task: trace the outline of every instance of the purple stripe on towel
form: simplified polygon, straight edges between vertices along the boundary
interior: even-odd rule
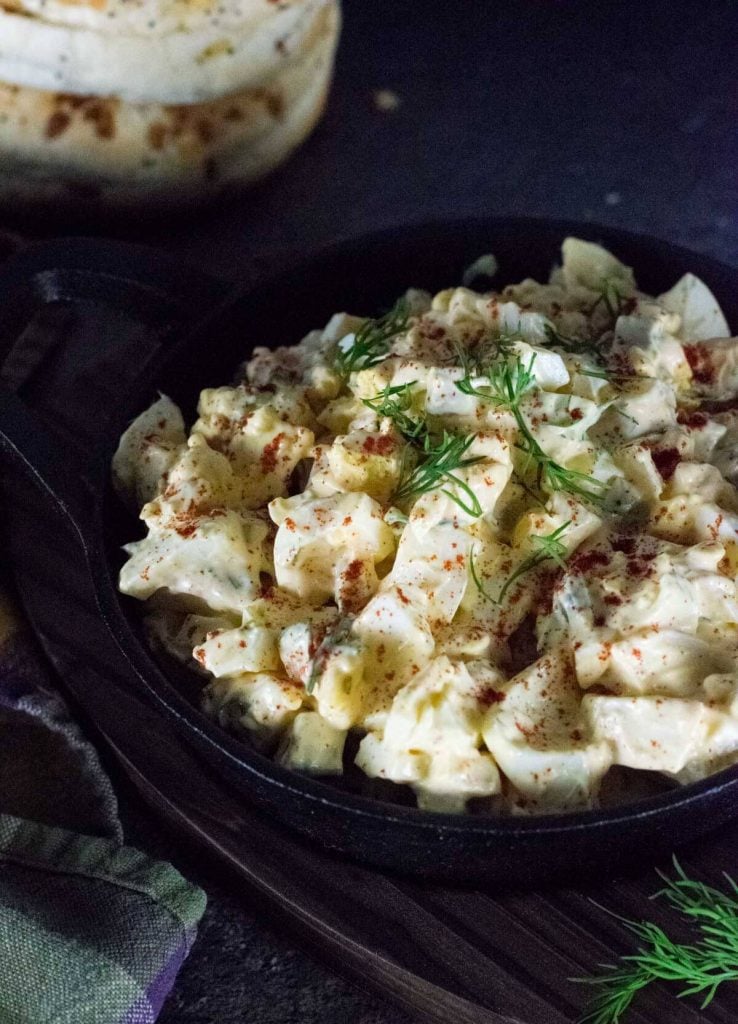
[[[121,1020],[120,1024],[153,1024],[160,1011],[162,1006],[172,987],[179,971],[190,950],[196,936],[196,929],[191,929],[186,932],[182,940],[171,953],[160,971],[152,980],[147,991],[131,1006]]]

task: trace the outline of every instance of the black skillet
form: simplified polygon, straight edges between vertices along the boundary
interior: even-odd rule
[[[33,246],[14,258],[0,274],[0,351],[6,359],[2,374],[22,396],[6,387],[0,393],[0,448],[4,449],[12,553],[26,606],[45,644],[85,650],[64,662],[65,682],[94,721],[117,685],[147,698],[196,751],[207,770],[308,839],[374,865],[453,882],[529,883],[564,874],[606,870],[633,856],[653,858],[735,816],[738,805],[738,766],[705,781],[606,810],[533,818],[455,817],[372,799],[276,765],[207,720],[197,707],[198,681],[155,659],[144,642],[135,604],[119,597],[115,586],[121,544],[139,535],[137,523],[121,509],[108,484],[108,468],[119,432],[162,389],[192,415],[200,388],[227,382],[253,345],[293,343],[339,308],[369,314],[386,307],[409,284],[433,290],[459,281],[463,268],[482,253],[494,252],[500,267],[496,285],[528,276],[546,278],[567,233],[603,242],[635,269],[641,288],[654,294],[668,288],[687,270],[699,274],[714,291],[730,323],[738,323],[738,270],[665,243],[590,225],[517,219],[489,219],[404,227],[337,244],[240,293],[150,250],[91,240],[73,240]],[[89,337],[74,358],[53,348],[76,334],[73,326],[46,330],[43,319],[92,315],[99,352],[91,359]],[[34,369],[34,351],[50,336],[45,375]]]

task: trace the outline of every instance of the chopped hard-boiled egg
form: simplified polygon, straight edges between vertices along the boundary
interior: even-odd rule
[[[126,430],[112,465],[116,488],[141,514],[147,536],[128,545],[119,588],[146,603],[151,637],[208,679],[203,698],[205,711],[289,768],[318,775],[340,774],[351,761],[369,778],[411,787],[421,809],[529,814],[593,807],[611,766],[662,774],[686,783],[738,760],[738,456],[738,347],[709,288],[689,273],[656,299],[638,291],[632,270],[597,244],[567,238],[562,262],[546,284],[529,278],[488,294],[454,286],[433,296],[414,290],[375,319],[341,313],[293,347],[255,349],[235,386],[205,389],[189,434],[179,409],[163,395]]]

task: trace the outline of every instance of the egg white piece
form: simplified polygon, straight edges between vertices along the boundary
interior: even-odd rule
[[[535,815],[597,806],[605,776],[615,765],[690,782],[738,759],[738,491],[738,418],[729,404],[738,395],[738,348],[709,290],[690,274],[657,299],[639,292],[632,271],[598,245],[567,238],[562,263],[545,284],[529,279],[491,293],[455,286],[432,296],[412,290],[390,312],[372,319],[340,312],[293,347],[255,350],[236,386],[205,390],[189,435],[174,404],[162,397],[127,430],[113,465],[117,486],[140,509],[147,536],[129,545],[120,590],[148,603],[148,621],[157,640],[207,678],[206,711],[296,771],[339,775],[351,758],[367,778],[411,787],[421,809]]]

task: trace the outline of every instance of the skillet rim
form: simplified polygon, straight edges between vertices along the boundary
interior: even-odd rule
[[[147,691],[166,715],[175,718],[179,728],[209,746],[219,758],[225,757],[229,768],[280,790],[282,799],[294,796],[351,816],[374,820],[406,830],[502,840],[533,835],[538,837],[593,832],[654,818],[666,824],[672,815],[738,788],[738,763],[698,781],[611,808],[526,816],[466,815],[426,811],[340,790],[329,783],[282,766],[236,738],[212,720],[181,693],[138,634],[125,607],[129,600],[118,592],[107,543],[107,524],[103,514],[111,499],[111,489],[107,483],[109,465],[118,435],[114,430],[107,433],[96,460],[96,470],[104,475],[95,514],[95,528],[88,532],[88,561],[103,618],[124,656]],[[230,297],[217,316],[226,316],[245,300],[278,285],[303,269],[315,270],[317,263],[350,255],[362,246],[373,248],[393,242],[399,234],[414,239],[451,232],[489,233],[539,228],[544,235],[596,237],[615,250],[619,243],[658,251],[669,261],[687,261],[699,276],[713,273],[738,278],[738,267],[657,238],[589,222],[529,217],[495,216],[420,220],[383,228],[356,236],[346,236],[295,259]],[[178,348],[195,339],[205,326],[200,322],[171,348],[164,349],[124,391],[115,424],[124,423],[142,407],[142,387],[152,392],[162,370],[175,361]]]

